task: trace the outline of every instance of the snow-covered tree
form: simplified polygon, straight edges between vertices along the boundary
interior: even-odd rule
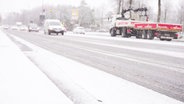
[[[79,8],[79,17],[78,22],[80,26],[88,27],[89,25],[94,23],[94,10],[93,10],[89,7],[85,1],[86,0],[82,0]]]
[[[180,0],[179,2],[178,11],[179,23],[182,24],[182,22],[184,26],[184,4],[183,6],[184,2],[183,0]]]

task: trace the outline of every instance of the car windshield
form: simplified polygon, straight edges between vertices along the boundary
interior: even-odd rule
[[[53,21],[48,23],[50,24],[48,25],[55,26],[61,26],[61,24],[62,23]]]
[[[38,27],[38,25],[36,24],[31,24],[28,26],[33,27]]]
[[[78,29],[85,29],[82,27],[78,27]]]

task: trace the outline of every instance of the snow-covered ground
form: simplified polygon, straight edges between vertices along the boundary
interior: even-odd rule
[[[4,33],[0,31],[0,82],[0,104],[73,104],[73,102],[66,97],[46,76],[22,53],[19,49]]]
[[[101,103],[106,104],[184,104],[184,103],[171,98],[164,95],[143,87],[131,82],[124,80],[120,78],[104,72],[77,62],[66,58],[43,49],[38,47],[12,35],[11,36],[13,37],[18,41],[24,44],[25,44],[33,50],[32,52],[26,52],[27,56],[31,58],[40,68],[58,87],[61,90],[76,104],[86,104],[86,102],[89,104]]]

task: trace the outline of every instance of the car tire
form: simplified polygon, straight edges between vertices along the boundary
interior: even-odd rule
[[[160,38],[158,38],[162,41],[164,41],[166,39]]]
[[[51,33],[48,29],[48,35],[51,35]]]
[[[61,32],[62,35],[64,35],[64,32]]]
[[[114,28],[110,29],[110,31],[111,37],[115,37],[116,36],[116,32]]]
[[[171,41],[173,39],[166,39],[167,41]]]

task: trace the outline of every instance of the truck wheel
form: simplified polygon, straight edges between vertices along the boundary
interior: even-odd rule
[[[140,36],[138,35],[135,36],[137,37],[135,38],[140,39]]]
[[[116,30],[114,28],[110,29],[110,31],[111,37],[115,37],[116,35]]]
[[[145,39],[147,39],[147,31],[145,29],[142,34],[142,38]]]
[[[158,38],[162,41],[164,41],[166,39],[160,38]]]
[[[153,40],[154,38],[154,36],[153,35],[148,39]]]
[[[127,28],[125,27],[123,28],[122,29],[122,37],[128,37],[127,34]]]
[[[142,38],[141,33],[141,31],[137,31],[136,38],[138,39]]]
[[[147,34],[149,40],[153,40],[154,38],[153,32],[152,31],[148,31]]]

